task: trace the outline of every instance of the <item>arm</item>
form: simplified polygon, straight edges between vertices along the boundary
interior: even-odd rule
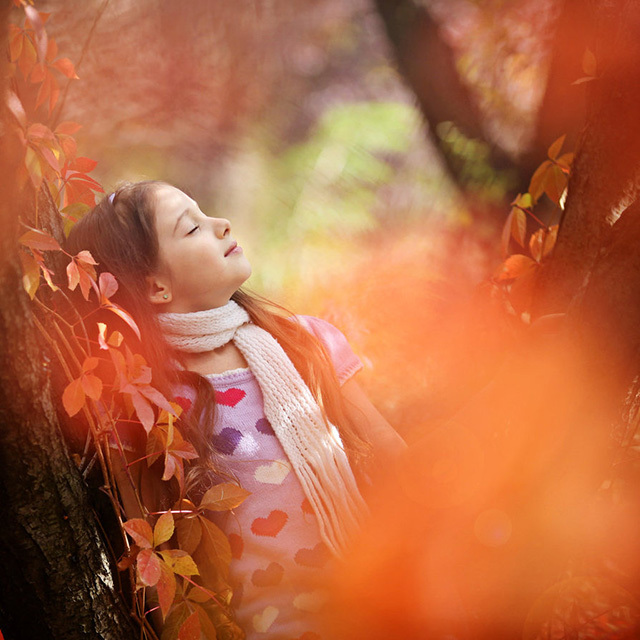
[[[402,438],[372,404],[360,386],[354,379],[350,378],[342,386],[342,392],[347,416],[355,427],[362,438],[371,443],[376,460],[382,468],[386,468],[390,465],[394,465],[398,459],[408,447]]]

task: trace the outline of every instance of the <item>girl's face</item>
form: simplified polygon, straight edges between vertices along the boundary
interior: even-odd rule
[[[163,184],[155,187],[153,193],[156,230],[159,244],[158,272],[148,277],[149,293],[152,302],[158,304],[161,311],[182,313],[205,310],[225,305],[233,294],[251,274],[251,267],[241,248],[230,235],[230,224],[227,219],[206,217],[195,201],[173,186]]]

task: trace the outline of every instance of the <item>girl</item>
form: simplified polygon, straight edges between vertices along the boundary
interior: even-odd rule
[[[107,197],[74,227],[67,242],[72,253],[88,248],[102,270],[112,272],[119,281],[118,299],[142,327],[143,353],[153,372],[155,385],[169,395],[186,395],[193,401],[186,420],[186,434],[200,456],[187,475],[187,485],[193,491],[202,490],[212,473],[231,472],[250,495],[223,524],[234,552],[230,573],[238,622],[250,638],[317,638],[323,598],[319,585],[333,558],[343,554],[367,511],[356,480],[371,473],[370,457],[381,465],[396,458],[405,444],[367,399],[352,377],[362,367],[341,333],[330,324],[312,317],[284,317],[274,306],[239,289],[251,273],[250,263],[233,237],[228,220],[206,216],[191,197],[167,183],[150,181],[126,185]]]

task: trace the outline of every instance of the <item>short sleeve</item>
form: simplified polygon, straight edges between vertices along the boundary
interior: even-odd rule
[[[311,316],[297,315],[296,318],[304,328],[321,341],[323,345],[326,349],[333,364],[339,383],[342,385],[356,373],[362,369],[363,365],[361,361],[351,348],[346,338],[343,333],[327,321]]]

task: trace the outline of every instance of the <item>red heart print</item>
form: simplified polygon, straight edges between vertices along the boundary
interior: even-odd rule
[[[245,391],[237,388],[231,388],[227,390],[222,392],[217,390],[215,393],[216,402],[222,405],[227,406],[234,407],[245,397],[246,393]]]
[[[288,520],[288,516],[285,512],[278,510],[274,510],[265,518],[256,518],[251,525],[252,532],[256,535],[263,536],[276,537]]]
[[[244,543],[242,537],[239,535],[231,532],[228,536],[231,552],[232,558],[236,559],[240,559],[242,555]]]
[[[322,568],[329,558],[328,548],[321,542],[311,549],[303,548],[298,550],[294,558],[296,563],[303,566],[315,568]]]
[[[253,572],[252,579],[253,584],[257,587],[265,587],[276,586],[281,582],[284,572],[284,568],[279,564],[275,562],[271,562],[266,569],[258,569]]]
[[[306,514],[313,515],[314,513],[313,509],[308,499],[306,498],[302,502],[301,506],[302,512]]]

